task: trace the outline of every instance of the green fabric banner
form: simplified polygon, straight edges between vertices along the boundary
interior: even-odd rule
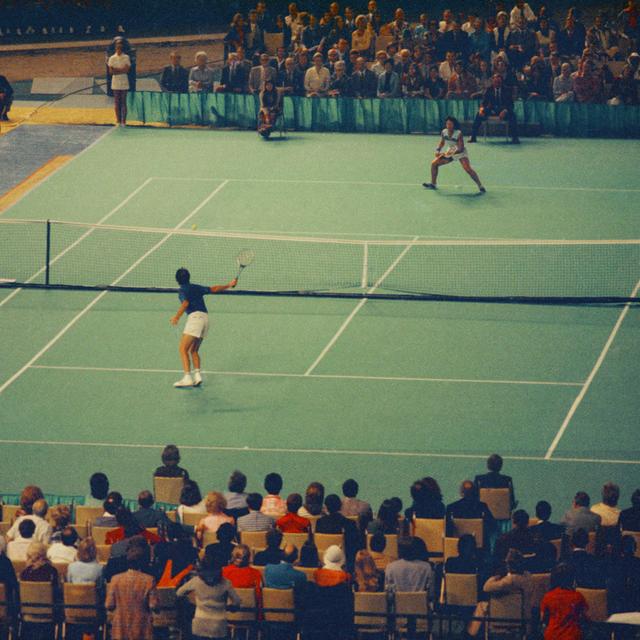
[[[452,115],[462,122],[473,122],[479,104],[477,100],[374,99],[285,97],[283,103],[285,129],[307,131],[390,133],[440,132],[446,115]],[[242,94],[173,94],[154,92],[131,92],[128,97],[128,120],[151,124],[218,126],[230,126],[250,129],[256,127],[259,104],[257,96]],[[515,103],[516,115],[525,135],[527,125],[535,126],[538,133],[575,137],[603,137],[640,138],[640,107],[529,101]]]

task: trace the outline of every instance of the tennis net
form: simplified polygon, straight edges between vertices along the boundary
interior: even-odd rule
[[[268,295],[291,295],[484,301],[571,303],[640,301],[640,240],[426,240],[415,237],[402,240],[361,240],[118,226],[55,221],[4,219],[0,221],[0,287],[33,287],[160,292],[176,292],[174,273],[180,265],[189,268],[194,282],[209,284],[230,280],[236,272],[235,258],[240,251],[250,248],[256,255],[254,264],[245,270],[235,294]]]

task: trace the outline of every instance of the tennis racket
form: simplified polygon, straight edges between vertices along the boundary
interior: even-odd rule
[[[244,269],[252,264],[255,258],[255,252],[249,249],[242,249],[236,257],[236,261],[238,269],[236,277],[236,281],[240,276]]]
[[[443,155],[446,158],[451,158],[456,154],[458,153],[458,150],[457,146],[452,146],[447,149]]]

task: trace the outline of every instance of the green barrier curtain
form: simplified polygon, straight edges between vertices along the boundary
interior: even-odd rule
[[[283,113],[286,130],[321,131],[403,133],[440,131],[446,115],[452,115],[462,122],[472,122],[478,108],[478,101],[473,100],[369,99],[337,98],[312,99],[301,97],[284,97]],[[256,126],[259,105],[257,96],[242,94],[171,94],[155,92],[134,92],[129,94],[129,119],[147,124],[225,126],[252,128]],[[540,102],[516,102],[515,110],[519,123],[525,127],[530,124],[540,133],[576,137],[640,137],[640,107]]]

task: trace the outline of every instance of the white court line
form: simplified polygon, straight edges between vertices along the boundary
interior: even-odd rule
[[[43,355],[54,345],[87,313],[109,292],[107,290],[103,291],[87,305],[75,316],[41,349],[22,367],[0,386],[0,394],[2,393]],[[122,280],[150,255],[163,245],[173,234],[169,232],[149,250],[138,259],[125,271],[112,282],[109,286],[115,286]],[[226,181],[220,184],[216,189],[179,223],[172,230],[177,230],[185,224],[194,216],[216,195],[227,185]]]
[[[138,187],[96,223],[94,223],[99,225],[105,222],[116,213],[125,206],[153,180],[153,178],[148,178]],[[58,254],[54,258],[50,260],[50,265],[54,264],[76,246],[95,231],[95,228],[90,228],[71,244]],[[18,288],[11,292],[7,297],[0,301],[0,307],[9,301],[21,291],[24,289]],[[30,283],[40,275],[46,271],[46,266],[40,269],[34,274],[26,280],[26,283]]]
[[[463,383],[476,384],[515,385],[581,387],[583,383],[578,382],[519,380],[480,379],[426,377],[410,376],[379,376],[336,374],[311,374],[276,372],[229,371],[209,370],[203,370],[203,374],[219,376],[298,378],[380,381],[407,382]],[[146,374],[151,373],[167,374],[179,373],[183,370],[176,369],[95,367],[64,365],[34,365],[30,368],[35,369],[70,371],[140,373]]]
[[[327,344],[315,360],[307,370],[304,375],[309,376],[315,369],[325,356],[332,348],[353,319],[367,302],[369,298],[363,298],[356,306],[346,319],[332,338]],[[418,240],[419,236],[415,236],[412,240],[403,250],[384,273],[367,292],[369,294],[373,293],[384,281],[387,277],[395,268],[414,244]]]
[[[479,460],[486,460],[486,454],[459,454],[420,452],[403,452],[359,450],[288,448],[267,447],[198,445],[178,444],[180,450],[205,451],[250,452],[257,453],[318,454],[361,456],[372,456],[414,458],[474,459]],[[160,450],[166,445],[160,444],[125,443],[63,441],[0,439],[0,444],[15,445],[50,446],[77,447],[120,449],[147,449]],[[640,461],[612,459],[566,458],[555,458],[548,460],[541,456],[503,455],[504,460],[521,461],[529,461],[554,463],[579,463],[640,465]]]
[[[154,176],[153,178],[159,180],[204,181],[215,181],[226,180],[233,182],[276,183],[344,185],[363,186],[404,187],[420,187],[420,182],[391,182],[367,181],[321,180],[286,179],[233,178],[227,178],[172,176]],[[601,192],[640,193],[640,188],[618,188],[596,187],[572,187],[521,185],[492,185],[489,190],[529,190],[552,191],[585,192]],[[454,185],[441,185],[445,189]]]
[[[551,458],[577,410],[589,389],[594,379],[602,365],[619,330],[630,308],[631,303],[626,303],[619,316],[595,364],[578,395],[571,406],[561,426],[551,444],[545,456],[547,460]],[[640,279],[636,284],[631,294],[631,297],[636,297],[640,289]]]

